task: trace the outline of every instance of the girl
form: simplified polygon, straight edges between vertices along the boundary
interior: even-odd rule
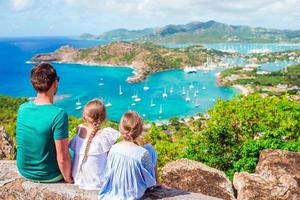
[[[103,180],[103,176],[106,164],[107,156],[108,152],[113,144],[115,143],[120,135],[119,132],[111,128],[107,128],[101,129],[100,126],[106,119],[106,110],[101,100],[95,99],[88,102],[84,108],[83,112],[83,116],[84,124],[78,126],[77,133],[71,141],[69,146],[74,153],[74,158],[72,168],[72,173],[74,180],[75,185],[76,185],[83,189],[90,190],[99,190],[102,184]]]
[[[107,166],[103,185],[100,190],[99,195],[99,199],[119,200],[124,199],[128,200],[137,199],[142,197],[146,189],[156,185],[156,169],[157,155],[154,149],[151,145],[146,145],[143,147],[139,146],[136,141],[143,131],[143,123],[137,112],[130,111],[124,114],[120,122],[119,129],[124,139],[121,143],[113,145],[108,156]]]

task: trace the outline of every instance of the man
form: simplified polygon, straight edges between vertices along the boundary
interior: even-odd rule
[[[59,79],[55,70],[51,64],[45,63],[37,64],[31,71],[30,78],[33,86],[37,93],[37,95],[34,101],[27,102],[21,105],[18,112],[16,128],[17,156],[17,166],[20,173],[23,177],[32,181],[48,183],[53,182],[58,182],[64,179],[64,181],[69,183],[73,182],[71,174],[71,161],[68,149],[68,118],[67,114],[64,110],[53,105],[53,98],[57,91]]]

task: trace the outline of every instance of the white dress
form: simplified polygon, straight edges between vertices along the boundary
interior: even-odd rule
[[[88,138],[80,138],[79,133],[81,127],[79,125],[78,132],[70,142],[69,147],[74,151],[74,157],[72,165],[72,173],[74,180],[74,184],[78,186],[82,189],[89,190],[98,190],[102,187],[104,171],[106,166],[107,158],[108,153],[113,144],[115,144],[121,133],[112,128],[105,128],[96,133],[96,134],[92,140],[89,150],[86,162],[82,165],[82,169],[80,171],[79,168],[83,160],[87,139]]]

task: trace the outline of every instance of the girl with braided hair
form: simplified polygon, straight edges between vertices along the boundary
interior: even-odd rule
[[[83,111],[83,116],[84,124],[79,125],[77,129],[77,133],[74,137],[69,144],[70,149],[74,152],[74,159],[72,165],[72,173],[74,180],[75,185],[76,185],[83,189],[90,190],[99,190],[102,184],[103,180],[103,176],[106,164],[107,158],[108,153],[112,145],[116,142],[120,135],[120,133],[112,128],[107,128],[101,129],[101,125],[106,119],[106,110],[104,105],[100,99],[93,99],[86,104]]]
[[[143,146],[138,145],[137,141],[143,130],[143,121],[137,113],[133,111],[129,111],[123,115],[120,122],[119,129],[123,137],[123,141],[112,146],[108,156],[104,182],[100,190],[98,199],[117,200],[127,200],[140,199],[143,195],[146,189],[156,185],[157,183],[156,172],[157,155],[154,149],[150,144]]]

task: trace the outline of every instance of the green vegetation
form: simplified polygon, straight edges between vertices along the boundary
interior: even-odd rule
[[[253,94],[246,97],[240,96],[228,101],[218,100],[215,106],[207,112],[210,117],[207,121],[202,118],[198,120],[192,120],[189,124],[173,123],[167,126],[160,127],[152,126],[145,137],[146,142],[154,144],[159,156],[159,165],[162,166],[167,162],[180,158],[187,158],[199,161],[224,171],[232,179],[234,172],[243,171],[253,172],[258,160],[259,151],[266,148],[279,149],[283,149],[300,152],[300,104],[290,101],[285,97],[266,97],[264,98],[257,94]]]
[[[224,85],[234,85],[236,84],[245,85],[252,88],[252,90],[257,92],[271,94],[275,95],[279,95],[287,93],[292,95],[296,94],[299,90],[300,84],[300,64],[296,64],[298,65],[293,65],[289,66],[285,69],[268,73],[270,74],[258,74],[258,69],[253,69],[255,70],[249,72],[245,71],[240,67],[230,68],[225,70],[221,72],[220,77],[220,82]],[[287,88],[282,89],[277,85],[286,85]]]
[[[6,96],[0,96],[0,126],[6,127],[5,128],[6,131],[9,135],[11,139],[12,137],[14,144],[15,142],[15,126],[17,115],[17,111],[20,105],[25,102],[28,101],[26,98],[13,98]]]
[[[196,22],[180,25],[168,25],[163,27],[153,28],[149,28],[141,30],[136,30],[118,29],[106,32],[99,36],[98,39],[103,39],[115,41],[149,41],[162,44],[165,43],[183,43],[188,44],[211,43],[234,42],[264,43],[281,42],[292,42],[296,43],[300,41],[300,32],[292,30],[283,30],[251,27],[247,26],[234,26],[210,20],[206,22]],[[87,38],[91,37],[89,34]]]
[[[180,119],[174,118],[169,120],[169,125],[158,126],[153,123],[144,136],[144,143],[152,143],[158,153],[158,162],[160,168],[168,162],[180,158],[187,158],[202,162],[210,166],[225,171],[227,175],[231,178],[235,172],[242,171],[254,172],[260,151],[267,148],[276,149],[282,149],[300,152],[300,106],[299,102],[291,101],[285,96],[262,97],[258,94],[252,94],[247,96],[238,96],[231,100],[217,100],[216,105],[208,111],[209,119],[205,119],[200,113],[200,119],[193,119],[186,123],[182,123]],[[14,98],[3,96],[1,98],[0,112],[1,126],[4,126],[11,137],[15,139],[15,126],[16,112],[19,105],[28,100],[24,98]],[[73,137],[76,132],[76,127],[83,121],[75,117],[69,117],[70,137]],[[119,124],[109,121],[103,126],[110,126],[117,129]]]
[[[300,59],[300,50],[291,50],[287,51],[277,52],[259,53],[254,53],[246,55],[245,58],[246,59],[250,62],[252,61],[250,60],[255,60],[256,63],[265,63],[269,62],[286,61],[295,60]]]

